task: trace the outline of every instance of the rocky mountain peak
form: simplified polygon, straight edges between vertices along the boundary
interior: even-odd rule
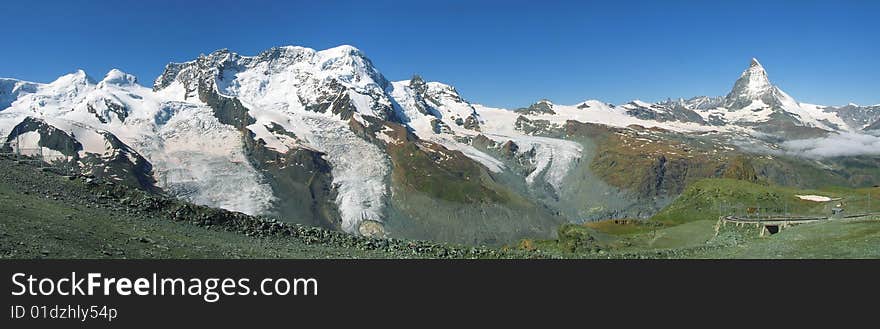
[[[773,87],[769,80],[765,68],[753,57],[750,64],[735,83],[733,88],[726,98],[729,102],[733,103],[746,100],[750,101],[760,99],[772,92]]]
[[[219,80],[233,79],[239,73],[246,71],[258,72],[264,76],[269,77],[279,74],[295,74],[298,80],[306,79],[321,80],[335,80],[345,85],[359,90],[368,89],[384,89],[389,83],[363,52],[352,46],[345,45],[319,51],[309,48],[294,46],[273,47],[255,56],[243,56],[226,49],[221,49],[188,62],[167,64],[163,73],[155,81],[153,90],[161,90],[177,80],[186,85],[192,85],[195,78],[206,79],[214,76]]]
[[[420,75],[416,74],[411,79],[409,83],[410,88],[412,88],[418,94],[424,94],[427,90],[427,84],[426,82]]]
[[[770,109],[774,111],[791,112],[800,112],[798,102],[770,82],[766,71],[757,59],[752,58],[749,66],[741,75],[735,83],[733,88],[729,94],[724,98],[724,106],[729,110],[735,111],[747,108],[751,110],[758,110],[762,108]]]
[[[550,100],[546,99],[542,99],[537,102],[531,105],[527,108],[521,108],[516,110],[517,112],[525,114],[555,114],[554,108],[554,104]]]
[[[751,60],[750,67],[757,67],[763,69],[762,65],[760,63],[757,59],[753,57]]]

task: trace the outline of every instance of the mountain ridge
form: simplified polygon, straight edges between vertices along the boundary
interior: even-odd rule
[[[80,70],[43,85],[7,79],[0,81],[0,98],[10,104],[0,111],[0,135],[5,135],[8,148],[17,152],[36,147],[63,154],[52,160],[75,164],[87,173],[110,172],[123,182],[131,175],[155,189],[198,203],[254,214],[274,214],[311,224],[362,235],[398,235],[482,243],[532,235],[552,236],[558,223],[598,218],[611,214],[644,216],[681,191],[689,169],[708,177],[725,168],[727,157],[703,164],[676,152],[690,153],[694,147],[671,145],[671,140],[708,144],[703,152],[743,152],[739,143],[762,145],[772,151],[780,141],[870,130],[875,109],[864,107],[837,108],[798,103],[770,82],[763,67],[754,58],[727,96],[682,99],[653,103],[634,101],[616,106],[592,99],[570,106],[542,100],[526,108],[513,111],[470,103],[453,86],[416,77],[396,82],[386,79],[363,52],[349,45],[322,50],[287,46],[271,48],[254,56],[242,56],[225,48],[183,63],[169,63],[151,87],[140,86],[134,76],[113,68],[98,82]],[[663,152],[643,163],[644,172],[636,175],[640,182],[610,179],[615,162],[637,155],[628,152],[596,157],[597,148],[643,148],[645,139],[657,144]],[[19,123],[36,118],[69,134],[82,146],[72,155],[51,148],[47,131],[21,139],[25,132],[15,128]],[[117,150],[131,150],[130,161],[147,165],[115,165]],[[81,159],[104,159],[88,167]],[[95,164],[117,169],[97,171]],[[572,127],[572,121],[588,125]]]

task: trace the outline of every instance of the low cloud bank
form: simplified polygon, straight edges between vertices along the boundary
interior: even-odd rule
[[[880,137],[871,135],[851,133],[844,133],[826,137],[809,139],[795,140],[785,142],[780,146],[787,152],[794,155],[817,158],[864,155],[880,155]]]

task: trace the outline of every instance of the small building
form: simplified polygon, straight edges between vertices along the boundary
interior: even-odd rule
[[[832,206],[830,210],[831,212],[831,217],[841,215],[845,210],[843,202],[841,202]]]

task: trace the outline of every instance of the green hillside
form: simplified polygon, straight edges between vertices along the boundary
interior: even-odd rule
[[[846,212],[853,213],[880,210],[880,189],[874,188],[853,189],[847,188],[828,188],[820,190],[807,190],[758,184],[740,180],[726,179],[703,179],[692,184],[677,198],[669,205],[653,216],[650,220],[669,225],[678,224],[698,220],[714,220],[723,215],[747,215],[756,213],[765,215],[784,214],[812,216],[830,215],[830,208],[841,203]],[[817,202],[800,199],[797,195],[815,195],[828,197],[837,200],[832,202]]]

